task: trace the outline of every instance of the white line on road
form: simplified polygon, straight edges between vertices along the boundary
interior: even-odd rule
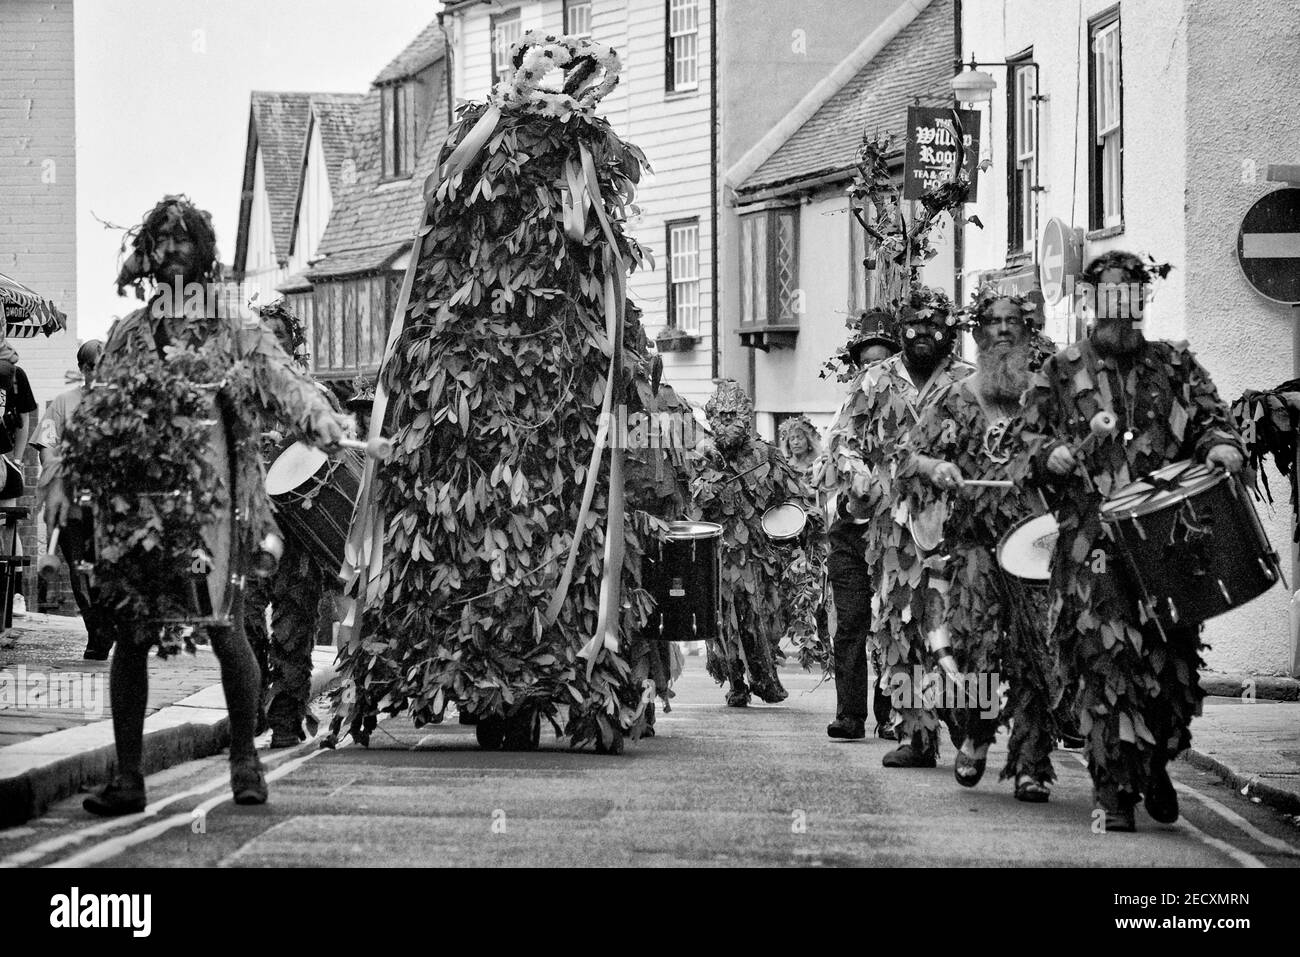
[[[116,856],[135,846],[154,839],[171,830],[191,825],[193,821],[226,802],[233,800],[233,794],[225,793],[204,801],[191,812],[176,814],[130,833],[109,839],[82,852],[45,866],[52,868],[67,868],[93,866]],[[324,752],[318,749],[281,765],[265,776],[268,783],[278,780]],[[204,790],[209,790],[229,781],[228,776],[222,776]]]
[[[1293,856],[1300,856],[1300,850],[1284,841],[1260,830],[1239,814],[1215,799],[1201,793],[1194,788],[1180,783],[1175,783],[1175,788],[1179,791],[1194,797],[1204,805],[1235,826],[1257,842],[1277,852]]]
[[[1249,868],[1264,868],[1268,866],[1252,855],[1226,842],[1205,833],[1182,817],[1173,826],[1226,855],[1242,866]],[[1087,764],[1086,760],[1081,754],[1073,753],[1074,758],[1086,768]],[[1188,791],[1199,797],[1195,791],[1182,784],[1174,783],[1177,789]],[[1208,808],[1215,813],[1221,813],[1213,807]],[[1230,819],[1221,814],[1231,823]]]

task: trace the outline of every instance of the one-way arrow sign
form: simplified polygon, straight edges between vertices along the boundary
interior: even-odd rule
[[[1283,188],[1267,194],[1257,201],[1244,216],[1238,237],[1238,257],[1245,278],[1259,294],[1273,301],[1291,305],[1300,304],[1300,188]]]

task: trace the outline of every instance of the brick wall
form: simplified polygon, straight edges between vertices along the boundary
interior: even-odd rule
[[[76,334],[76,197],[73,4],[70,0],[1,0],[0,5],[0,270],[54,300],[69,317],[69,330],[50,338],[13,341],[40,408],[66,388],[65,373],[75,368]],[[20,532],[26,555],[41,553],[45,531],[29,519]],[[39,469],[33,452],[25,463],[29,488],[21,503],[36,513],[32,491]],[[24,594],[29,608],[35,611],[39,600],[34,568],[25,575]]]

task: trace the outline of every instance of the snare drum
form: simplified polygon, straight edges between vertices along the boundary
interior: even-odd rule
[[[1007,576],[1024,587],[1046,589],[1050,578],[1051,559],[1059,536],[1059,527],[1055,516],[1050,513],[1023,519],[1004,535],[997,548],[997,561]]]
[[[285,533],[294,536],[323,567],[332,573],[338,573],[344,565],[345,548],[361,485],[364,457],[360,452],[345,450],[332,457],[320,450],[299,441],[281,451],[266,473],[266,491],[276,509],[278,522]]]
[[[669,531],[659,545],[657,553],[648,553],[643,560],[643,584],[658,604],[648,623],[643,636],[651,640],[674,641],[716,640],[719,635],[721,609],[720,590],[720,548],[722,527],[714,523],[689,521],[669,522]]]
[[[1247,491],[1238,476],[1191,461],[1181,461],[1165,467],[1113,493],[1100,509],[1103,532],[1117,544],[1147,619],[1154,618],[1162,628],[1195,625],[1256,598],[1281,578],[1278,555],[1272,550]]]
[[[807,525],[807,512],[795,502],[786,502],[765,510],[760,520],[762,529],[770,540],[775,543],[785,543],[797,540]]]

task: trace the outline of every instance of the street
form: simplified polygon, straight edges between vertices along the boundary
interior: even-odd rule
[[[453,722],[417,730],[401,716],[379,724],[368,750],[351,744],[336,751],[317,750],[314,741],[287,751],[265,752],[272,796],[265,807],[238,808],[231,805],[224,756],[189,762],[148,778],[151,805],[143,815],[104,821],[83,813],[79,796],[63,801],[27,825],[0,832],[0,866],[242,867],[327,866],[844,866],[1295,867],[1300,864],[1300,830],[1281,814],[1238,797],[1213,775],[1174,764],[1184,817],[1174,826],[1157,825],[1139,810],[1137,834],[1093,834],[1089,777],[1075,753],[1057,752],[1058,781],[1048,805],[1020,805],[997,777],[1005,752],[1000,742],[979,788],[964,790],[954,782],[948,742],[934,770],[884,770],[879,763],[889,741],[830,742],[823,728],[833,712],[834,688],[792,668],[782,672],[791,697],[783,705],[728,709],[697,658],[689,658],[672,712],[659,718],[657,736],[630,744],[622,757],[570,752],[546,730],[541,751],[532,753],[480,752],[471,729]],[[1206,708],[1241,707],[1226,699],[1211,699]]]

